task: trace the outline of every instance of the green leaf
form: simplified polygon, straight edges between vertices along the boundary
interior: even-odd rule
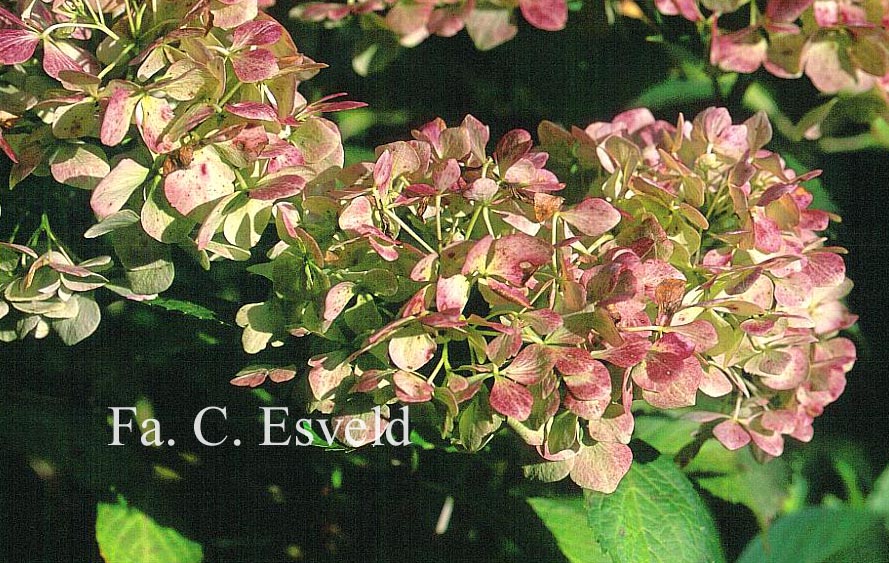
[[[572,563],[604,563],[611,562],[611,558],[606,555],[595,540],[592,531],[588,528],[586,511],[583,499],[579,497],[568,497],[566,498],[529,498],[528,502],[541,520],[553,535],[563,555]]]
[[[879,516],[869,511],[840,506],[834,507],[822,506],[808,508],[780,518],[769,528],[765,535],[761,534],[749,544],[737,563],[792,563],[803,562],[810,563],[851,561],[862,562],[889,561],[889,544],[880,524]]]
[[[697,456],[685,469],[690,473],[700,472],[702,476],[695,478],[699,486],[717,497],[729,502],[742,504],[751,509],[756,516],[761,526],[765,527],[778,513],[789,493],[791,471],[784,459],[778,458],[763,464],[755,461],[748,447],[731,452],[713,439],[704,444]]]
[[[175,275],[174,262],[163,260],[158,261],[142,268],[126,271],[126,277],[133,292],[140,295],[152,295],[161,293],[171,286]]]
[[[559,460],[561,461],[547,461],[523,466],[523,472],[526,478],[533,479],[548,483],[559,481],[568,476],[573,466],[573,461]]]
[[[167,201],[163,190],[156,186],[150,190],[140,212],[140,218],[142,227],[149,236],[162,243],[173,243],[180,242],[187,238],[189,234],[196,224],[195,221],[178,213]]]
[[[178,563],[199,563],[204,560],[202,546],[184,537],[174,529],[161,526],[143,512],[128,506],[122,498],[118,504],[99,503],[97,507],[96,537],[102,556],[107,563],[166,563],[174,561]]]
[[[222,323],[215,312],[201,305],[191,302],[183,300],[163,298],[155,298],[155,299],[143,302],[148,305],[179,313],[202,320],[208,320]]]
[[[675,455],[694,439],[694,434],[700,427],[700,423],[692,420],[655,415],[642,415],[635,418],[634,437],[650,445],[665,455]]]
[[[120,210],[135,191],[143,184],[149,173],[149,169],[129,158],[125,158],[118,163],[94,188],[91,195],[91,206],[96,215],[101,219]]]
[[[371,296],[363,295],[359,295],[356,300],[356,304],[345,311],[343,317],[346,324],[356,334],[361,335],[378,329],[383,325],[383,321],[376,304]]]
[[[714,523],[705,505],[688,480],[668,457],[663,456],[649,463],[635,462],[614,493],[607,495],[590,491],[586,492],[588,504],[588,521],[600,545],[616,561],[631,561],[635,563],[667,562],[671,563],[724,561]]]
[[[386,28],[384,21],[377,14],[364,14],[359,21],[363,30],[362,38],[353,52],[352,69],[360,76],[365,77],[383,70],[398,57],[402,48],[394,34]]]
[[[798,142],[802,140],[805,136],[807,131],[815,126],[819,126],[826,119],[840,98],[832,98],[827,102],[816,107],[808,111],[795,126],[793,130],[793,135],[791,140]]]
[[[664,81],[645,89],[633,103],[632,106],[648,107],[655,109],[666,108],[691,104],[697,102],[713,99],[716,95],[713,82],[706,78],[694,78],[688,79],[676,77],[670,77]]]
[[[547,445],[550,452],[558,452],[572,448],[577,441],[578,417],[573,413],[569,411],[565,411],[553,418],[553,423],[547,438]]]
[[[91,190],[97,186],[101,180],[109,175],[110,170],[105,153],[102,149],[94,145],[66,143],[50,158],[50,168],[53,178],[58,182],[82,189]]]
[[[887,467],[877,479],[874,486],[873,492],[868,496],[866,503],[867,507],[874,512],[884,517],[889,528],[889,467]]]
[[[376,268],[360,274],[359,281],[360,286],[374,295],[386,297],[391,297],[397,293],[399,284],[399,280],[393,273],[388,270]]]
[[[395,42],[381,37],[379,42],[369,41],[364,41],[356,48],[352,63],[352,68],[359,76],[366,77],[371,74],[380,72],[396,59],[400,53],[400,46]]]

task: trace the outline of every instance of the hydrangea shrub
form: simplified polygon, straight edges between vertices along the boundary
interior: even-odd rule
[[[350,17],[364,18],[366,27],[388,30],[396,36],[400,44],[407,47],[414,47],[431,35],[450,37],[465,29],[478,49],[485,50],[490,49],[512,39],[518,32],[514,14],[517,8],[525,20],[534,27],[548,31],[558,31],[565,27],[568,17],[568,0],[510,0],[505,2],[481,0],[453,0],[431,1],[395,0],[359,0],[344,2],[301,2],[291,10],[291,15],[305,21],[337,24]]]
[[[243,387],[305,378],[309,409],[346,421],[386,414],[396,405],[413,405],[435,420],[443,438],[471,451],[481,449],[502,426],[508,426],[540,455],[526,474],[549,481],[569,477],[584,488],[612,493],[631,465],[634,412],[682,408],[730,450],[749,445],[761,459],[782,455],[785,437],[810,440],[813,420],[840,395],[856,356],[852,342],[837,333],[856,321],[841,301],[850,288],[840,249],[824,244],[830,214],[811,208],[812,196],[803,185],[818,172],[797,175],[767,146],[772,128],[761,113],[735,124],[725,109],[709,108],[694,118],[669,125],[640,108],[582,129],[541,123],[536,144],[530,132],[515,129],[492,143],[488,127],[470,115],[455,127],[436,119],[412,132],[410,139],[377,147],[375,160],[346,166],[338,128],[320,114],[361,106],[332,96],[309,104],[297,88],[324,66],[301,54],[283,28],[249,1],[26,2],[18,13],[1,10],[2,150],[12,162],[11,186],[33,175],[49,190],[84,190],[90,208],[68,210],[95,218],[85,233],[52,230],[57,219],[44,212],[34,233],[18,232],[0,245],[2,338],[44,337],[53,330],[67,343],[77,343],[95,330],[101,317],[92,293],[104,288],[132,300],[149,300],[168,288],[176,275],[170,247],[177,246],[207,268],[216,260],[251,260],[249,271],[268,280],[270,296],[263,302],[244,304],[237,315],[247,353],[309,337],[320,351],[306,366],[249,365],[231,381]],[[83,234],[115,256],[77,257],[63,237]],[[367,433],[338,436],[349,447],[371,443],[386,425],[367,424]],[[268,249],[265,261],[254,256],[256,247]]]
[[[695,407],[703,397],[714,398],[689,413],[730,450],[750,444],[761,458],[782,455],[785,435],[808,442],[814,418],[841,393],[856,356],[852,342],[836,334],[856,321],[840,300],[850,290],[841,253],[819,236],[832,217],[810,207],[812,196],[802,185],[818,172],[797,176],[777,154],[764,150],[772,131],[762,114],[735,125],[725,109],[710,108],[691,120],[667,125],[643,108],[570,132],[548,122],[540,126],[541,147],[523,130],[510,131],[489,150],[488,128],[470,116],[454,128],[436,119],[413,132],[412,139],[377,147],[378,160],[346,168],[335,185],[310,187],[299,201],[282,203],[275,220],[281,240],[270,254],[271,264],[254,269],[274,284],[268,301],[246,305],[237,316],[250,352],[295,336],[318,335],[330,341],[330,350],[309,361],[311,408],[343,418],[370,416],[375,405],[432,403],[443,435],[471,451],[480,448],[497,429],[507,424],[540,453],[540,463],[526,467],[527,474],[551,481],[568,476],[583,487],[610,493],[630,466],[635,405],[659,409]],[[585,179],[567,187],[546,166],[558,158]],[[232,381],[238,385],[258,385],[274,372],[250,367]],[[370,433],[351,440],[355,447],[377,439]]]
[[[105,274],[111,259],[104,255],[79,262],[52,229],[53,219],[45,214],[37,230],[21,244],[2,243],[4,301],[2,339],[43,336],[53,327],[71,344],[91,334],[100,318],[90,293],[101,286],[133,300],[151,299],[171,285],[175,274],[169,246],[177,244],[206,266],[218,259],[246,260],[257,243],[277,201],[298,194],[318,174],[343,164],[343,150],[338,128],[321,113],[363,106],[331,97],[309,104],[297,88],[324,66],[301,54],[281,25],[258,11],[257,1],[160,1],[148,3],[112,2],[23,2],[20,15],[0,7],[0,61],[2,74],[0,146],[12,164],[10,188],[32,175],[52,178],[56,183],[87,191],[95,224],[85,232],[65,235],[109,238],[119,267]]]
[[[850,0],[769,0],[761,13],[755,3],[748,0],[711,1],[685,0],[656,0],[656,7],[664,15],[679,15],[693,22],[708,22],[711,30],[710,62],[724,70],[745,73],[753,72],[762,67],[770,73],[783,78],[797,78],[805,74],[817,89],[824,93],[861,92],[875,87],[885,92],[889,84],[889,6],[884,2],[869,2]],[[750,9],[749,25],[740,29],[722,29],[719,25],[719,18],[743,8]]]

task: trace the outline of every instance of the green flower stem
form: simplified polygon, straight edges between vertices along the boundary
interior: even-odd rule
[[[647,326],[640,326],[622,327],[621,330],[628,332],[649,332],[653,331],[656,332],[663,332],[665,327],[657,325],[649,325]]]
[[[436,213],[435,215],[436,233],[438,244],[438,251],[440,255],[442,248],[442,235],[441,212],[441,204],[442,200],[441,195],[437,195],[435,199]]]
[[[247,191],[249,188],[239,169],[235,168],[232,168],[237,180],[238,184],[242,191]]]
[[[73,263],[76,263],[65,249],[64,246],[54,233],[50,225],[49,219],[48,215],[44,212],[41,217],[41,224],[38,230],[38,233],[42,231],[47,236],[47,250],[48,252],[56,250],[66,257],[66,259]]]
[[[135,47],[134,43],[128,44],[114,60],[99,73],[97,77],[101,80],[119,63],[123,60],[126,55]]]
[[[476,223],[483,208],[483,205],[477,205],[470,220],[469,226],[467,228],[464,234],[466,240],[471,239],[472,233]]]
[[[742,396],[739,394],[736,398],[734,411],[732,416],[733,420],[737,421],[738,420],[742,403]]]
[[[393,220],[395,222],[406,232],[413,238],[426,250],[431,253],[436,253],[436,251],[424,240],[400,218],[395,213],[387,209],[385,211],[386,216]]]
[[[494,373],[484,372],[472,376],[466,377],[467,382],[471,385],[475,383],[483,381],[489,378],[493,375],[497,375]]]
[[[545,345],[545,343],[543,339],[531,329],[529,327],[525,327],[522,332],[522,338],[523,342],[536,344]]]
[[[97,30],[102,32],[115,41],[119,41],[120,37],[106,26],[98,23],[62,22],[48,27],[40,34],[44,37],[48,37],[53,32],[59,29],[72,28],[85,28]]]
[[[82,0],[81,5],[84,6],[89,13],[89,17],[94,21],[100,23],[101,25],[105,25],[104,15],[102,11],[100,6],[98,6],[98,0],[97,1],[97,10],[94,10],[89,0]]]
[[[230,91],[226,93],[224,97],[220,99],[217,105],[217,111],[221,111],[221,108],[233,97],[235,93],[239,90],[243,83],[238,81]]]
[[[8,240],[11,243],[15,241],[15,237],[16,237],[21,227],[21,223],[16,223],[13,228],[12,232]]]
[[[163,20],[157,23],[145,31],[144,35],[150,36],[156,33],[156,31],[166,25],[179,23],[178,20],[170,18],[170,19]],[[157,11],[156,9],[152,10],[156,13]]]
[[[550,287],[555,285],[555,277],[543,283],[538,291],[530,301],[532,304],[536,302]]]
[[[492,158],[489,157],[485,162],[482,167],[481,172],[481,178],[487,178],[487,173],[490,166],[493,162]]]
[[[130,0],[124,0],[125,8],[127,15],[127,20],[130,31],[132,37],[136,37],[136,29],[133,8],[130,4]]]
[[[726,180],[721,183],[721,184],[713,199],[708,207],[705,217],[707,220],[709,222],[714,212],[724,196],[725,192],[728,188],[728,181]]]
[[[554,250],[552,262],[553,270],[553,275],[557,276],[559,271],[558,256],[555,250],[558,239],[557,238],[559,213],[557,212],[552,216],[551,233],[550,242]]]
[[[451,367],[449,363],[448,356],[448,346],[446,342],[442,348],[442,354],[440,359],[435,368],[431,374],[426,380],[431,384],[444,366],[448,372]]]
[[[494,230],[491,222],[489,209],[486,205],[483,209],[483,216],[484,220],[488,233],[492,238],[496,238]]]
[[[552,266],[554,279],[559,276],[559,262],[557,253],[555,249],[557,242],[558,222],[559,214],[557,211],[552,218],[550,242],[553,248]],[[559,293],[559,284],[554,283],[551,287],[549,302],[550,309],[555,308],[556,300]]]

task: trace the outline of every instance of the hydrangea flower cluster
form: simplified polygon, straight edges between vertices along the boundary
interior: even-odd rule
[[[319,114],[365,105],[326,99],[310,104],[297,92],[298,85],[324,67],[300,53],[282,26],[258,10],[258,0],[120,1],[23,1],[17,14],[0,7],[0,118],[0,148],[14,162],[9,183],[14,186],[29,176],[51,176],[56,182],[90,192],[90,205],[98,222],[84,234],[88,238],[108,236],[121,266],[108,280],[96,272],[111,265],[109,257],[100,257],[75,265],[73,254],[52,230],[47,214],[26,244],[8,244],[1,248],[3,264],[2,339],[46,334],[52,326],[71,344],[91,334],[100,319],[90,291],[103,286],[131,299],[149,299],[168,288],[175,274],[169,244],[181,246],[207,267],[215,259],[246,260],[268,222],[276,201],[299,194],[320,172],[343,165],[343,151],[338,128]],[[40,257],[34,248],[45,243],[47,250]]]
[[[840,300],[851,288],[839,249],[827,246],[817,232],[826,229],[830,214],[810,208],[813,196],[801,185],[818,172],[798,176],[775,154],[762,149],[772,132],[763,114],[733,125],[727,110],[713,108],[674,126],[654,119],[647,109],[629,111],[610,122],[568,131],[550,123],[541,124],[537,149],[528,131],[511,130],[488,153],[489,129],[470,115],[456,128],[436,119],[413,132],[413,139],[377,147],[377,161],[346,168],[336,182],[316,184],[278,208],[276,223],[281,240],[255,272],[270,279],[274,289],[268,301],[246,305],[238,314],[248,352],[295,336],[320,335],[327,342],[309,362],[308,387],[312,409],[338,417],[344,429],[352,418],[373,416],[371,409],[396,404],[424,405],[446,438],[471,450],[480,449],[504,422],[540,453],[540,463],[527,466],[527,474],[551,481],[569,476],[583,487],[610,493],[630,467],[635,408],[673,409],[687,406],[717,439],[733,450],[749,443],[761,457],[780,456],[786,436],[809,441],[814,418],[841,393],[856,355],[853,344],[836,333],[855,322]],[[294,378],[297,369],[264,366],[245,369],[231,383],[248,386]],[[375,441],[377,428],[370,424],[362,435],[339,433],[351,447]],[[565,185],[546,166],[572,169],[581,180]]]
[[[703,21],[701,5],[711,13],[712,32],[710,53],[711,63],[727,71],[750,73],[761,67],[781,78],[797,78],[805,74],[821,92],[832,94],[840,92],[862,92],[876,87],[885,92],[889,85],[889,5],[885,1],[869,2],[854,0],[768,0],[763,14],[756,14],[756,4],[745,0],[716,1],[708,0],[657,0],[656,5],[662,14],[680,15],[691,21]],[[717,26],[719,15],[736,11],[746,4],[753,10],[752,24],[740,30],[724,31]]]
[[[452,37],[465,28],[476,46],[482,50],[490,49],[508,41],[516,35],[518,28],[512,18],[516,6],[526,21],[536,28],[549,31],[558,31],[565,27],[568,15],[567,0],[511,0],[507,1],[463,0],[358,0],[346,2],[308,2],[297,6],[291,11],[292,15],[305,21],[337,23],[351,16],[360,16],[372,19],[374,26],[389,30],[396,35],[400,44],[407,47],[416,46],[431,35]]]

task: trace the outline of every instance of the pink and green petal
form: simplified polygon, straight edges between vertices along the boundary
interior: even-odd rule
[[[428,334],[424,333],[396,336],[390,340],[388,346],[389,357],[396,366],[404,371],[413,372],[425,366],[433,357],[437,349],[434,339]]]
[[[533,395],[523,386],[504,377],[497,376],[491,390],[489,399],[491,407],[497,412],[504,415],[519,421],[524,421],[530,416],[534,400]]]
[[[607,494],[613,493],[624,476],[629,471],[633,458],[632,452],[628,446],[620,443],[599,442],[594,445],[582,447],[575,458],[574,465],[570,472],[571,479],[581,487]]]

